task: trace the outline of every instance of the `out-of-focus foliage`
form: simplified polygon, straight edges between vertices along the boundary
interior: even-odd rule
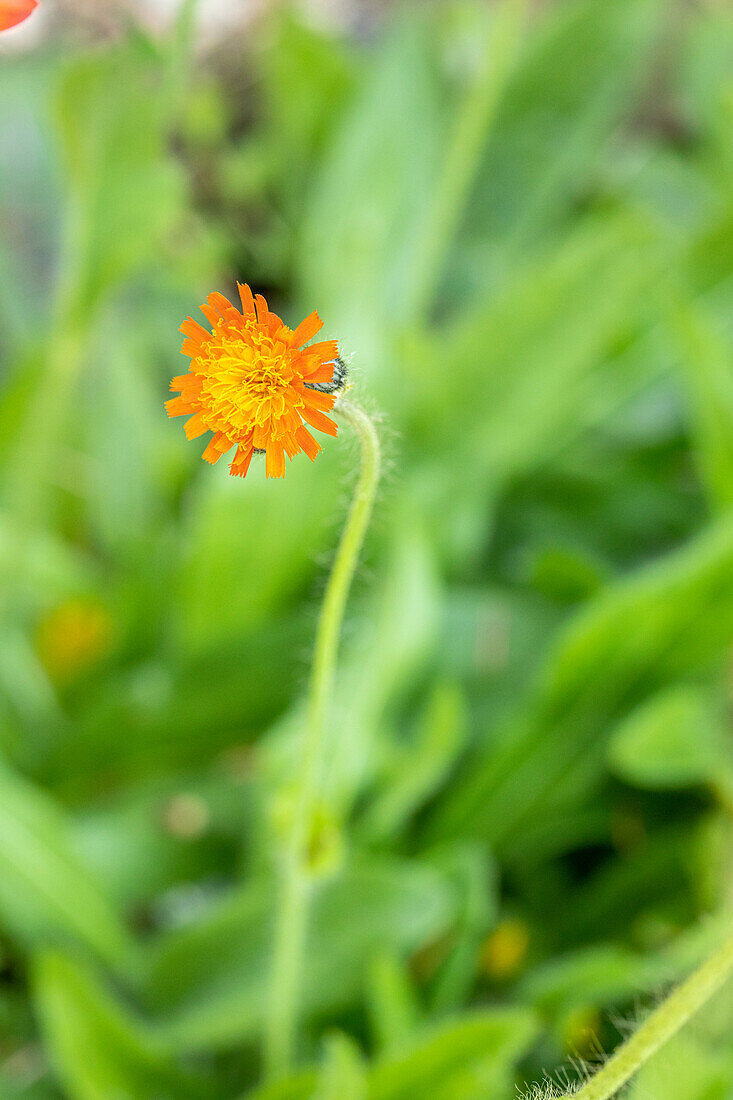
[[[505,1100],[555,1066],[618,1041],[610,1020],[695,965],[730,917],[732,875],[733,403],[733,20],[725,5],[649,0],[396,4],[377,19],[364,4],[357,33],[319,30],[279,3],[228,46],[199,57],[188,46],[184,19],[169,41],[151,40],[138,28],[91,46],[72,24],[31,51],[0,56],[0,1095],[28,1100],[333,1100]],[[318,882],[301,994],[305,1020],[297,1070],[288,1080],[262,1085],[259,1048],[269,978],[274,849],[297,757],[302,698],[323,564],[335,537],[355,457],[348,437],[330,443],[315,465],[295,461],[282,482],[267,482],[256,464],[244,483],[204,464],[161,409],[170,376],[179,370],[177,326],[211,288],[229,292],[245,277],[291,320],[316,307],[346,352],[361,399],[381,413],[389,469],[351,609],[333,714]],[[632,1100],[725,1100],[733,1095],[730,991],[633,1082]]]

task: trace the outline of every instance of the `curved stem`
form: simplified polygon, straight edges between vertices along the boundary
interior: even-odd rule
[[[312,881],[309,869],[309,850],[326,746],[327,713],[332,694],[339,642],[349,591],[373,508],[380,472],[380,450],[378,437],[372,421],[362,410],[341,398],[335,410],[346,418],[359,436],[361,448],[361,469],[354,496],[337,550],[319,614],[309,688],[307,721],[299,768],[299,783],[282,866],[281,892],[276,921],[272,979],[265,1037],[266,1071],[272,1077],[286,1072],[291,1062],[298,1016],[298,991],[301,975]]]
[[[672,992],[660,1006],[656,1008],[634,1034],[618,1049],[604,1066],[577,1092],[563,1096],[560,1100],[609,1100],[713,995],[733,973],[733,935],[730,935],[718,950]]]

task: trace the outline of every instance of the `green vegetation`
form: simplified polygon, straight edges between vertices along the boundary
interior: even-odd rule
[[[31,50],[0,56],[0,1097],[24,1100],[490,1100],[570,1089],[647,1009],[723,942],[733,905],[733,17],[723,4],[657,0],[557,0],[548,4],[447,2],[394,5],[350,34],[316,28],[283,3],[211,53],[194,50],[190,2],[165,40],[132,26],[105,43],[91,43],[71,21]],[[162,409],[171,376],[184,369],[177,326],[213,288],[229,294],[244,278],[293,324],[316,308],[349,361],[355,396],[378,420],[386,471],[352,595],[328,724],[328,764],[312,845],[312,899],[299,1001],[296,1065],[271,1082],[263,1072],[277,900],[275,864],[292,819],[308,671],[323,580],[357,476],[357,446],[347,426],[312,465],[301,455],[282,481],[267,481],[257,460],[244,482],[205,464]],[[732,1100],[733,994],[730,983],[630,1081],[628,1100]]]

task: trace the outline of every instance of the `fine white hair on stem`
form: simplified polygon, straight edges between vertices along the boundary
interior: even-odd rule
[[[662,1051],[665,1045],[714,995],[733,974],[733,932],[729,928],[726,938],[688,977],[674,988],[647,1016],[633,1034],[614,1051],[597,1071],[579,1087],[565,1094],[560,1100],[576,1095],[579,1100],[611,1100],[657,1052]]]

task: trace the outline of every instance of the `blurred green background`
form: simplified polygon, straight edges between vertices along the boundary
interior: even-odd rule
[[[615,1046],[626,1022],[703,956],[733,907],[733,358],[733,13],[724,1],[576,0],[482,3],[231,5],[226,28],[188,2],[162,31],[121,4],[43,3],[30,22],[0,41],[0,1095],[25,1100],[306,1100],[506,1100]],[[317,308],[350,362],[356,397],[379,415],[389,466],[350,609],[332,723],[318,890],[301,993],[305,1017],[297,1073],[275,1087],[258,1084],[274,898],[272,870],[285,793],[298,768],[297,738],[319,593],[355,474],[356,448],[345,430],[314,463],[294,461],[282,482],[267,482],[257,463],[244,483],[208,466],[162,409],[171,375],[181,372],[179,322],[212,290],[231,291],[245,279],[292,325]],[[733,1006],[730,990],[645,1069],[628,1094],[636,1100],[730,1100],[733,1094]]]

